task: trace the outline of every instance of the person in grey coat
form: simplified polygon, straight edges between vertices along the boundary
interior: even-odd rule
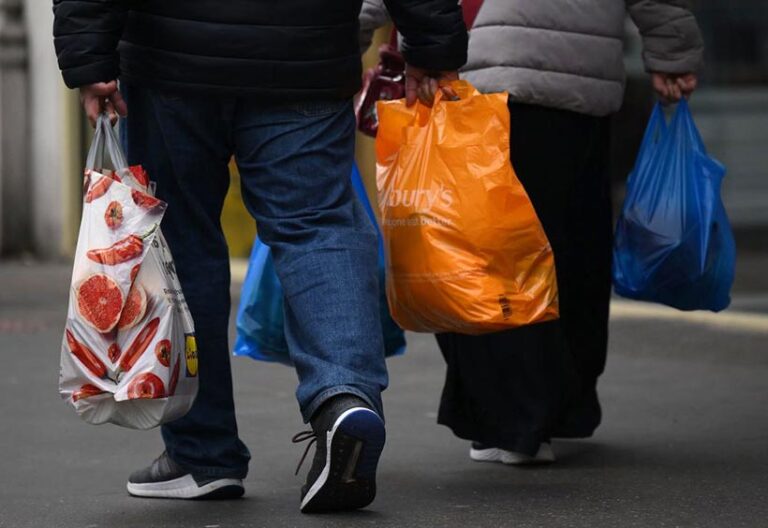
[[[534,206],[554,250],[560,299],[560,320],[481,336],[443,334],[436,337],[448,366],[437,422],[450,427],[457,436],[472,441],[470,455],[475,460],[516,464],[554,461],[551,438],[581,438],[591,436],[602,420],[596,386],[606,362],[611,271],[612,219],[608,168],[609,118],[622,104],[624,88],[623,41],[625,22],[628,13],[642,34],[644,64],[659,99],[670,104],[694,92],[703,53],[702,39],[688,0],[571,0],[565,1],[485,0],[471,26],[468,61],[460,75],[485,93],[508,91],[511,120],[511,161]],[[365,0],[360,17],[363,47],[368,45],[373,29],[389,21],[382,0]],[[480,0],[464,0],[465,14],[469,5]]]

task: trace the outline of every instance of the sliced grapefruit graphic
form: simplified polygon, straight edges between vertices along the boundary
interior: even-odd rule
[[[147,303],[147,296],[143,287],[135,282],[130,291],[118,323],[118,329],[122,330],[130,328],[138,324],[142,319],[146,313]]]
[[[177,385],[179,379],[180,367],[180,357],[177,357],[176,360],[169,384],[169,396],[173,396],[175,393]]]
[[[108,275],[101,273],[97,273],[84,280],[76,289],[76,303],[77,311],[83,321],[101,333],[107,333],[114,329],[120,318],[121,310],[124,303],[124,296],[118,284]]]

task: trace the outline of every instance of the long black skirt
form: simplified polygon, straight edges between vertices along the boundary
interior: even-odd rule
[[[511,159],[516,172],[530,197],[554,251],[560,302],[560,320],[479,336],[441,334],[436,338],[447,363],[447,374],[439,411],[438,422],[451,428],[458,437],[533,455],[541,443],[555,437],[577,438],[590,436],[601,422],[601,415],[596,386],[606,360],[611,271],[612,217],[608,167],[609,145],[609,119],[537,106],[511,103]]]

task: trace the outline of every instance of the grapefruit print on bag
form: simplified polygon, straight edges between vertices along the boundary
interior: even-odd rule
[[[181,362],[188,362],[189,350],[196,350],[193,322],[173,266],[173,260],[159,226],[167,205],[153,195],[147,173],[140,167],[127,167],[116,138],[106,119],[100,117],[84,180],[82,217],[72,276],[68,314],[61,350],[59,389],[60,395],[86,421],[93,424],[112,423],[138,429],[147,429],[182,417],[192,406],[198,388],[197,368],[180,370]],[[98,142],[105,143],[117,170],[109,172],[98,168],[103,164],[95,161],[94,151],[103,151]]]

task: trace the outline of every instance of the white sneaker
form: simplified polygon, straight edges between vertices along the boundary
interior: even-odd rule
[[[129,478],[127,489],[130,495],[138,497],[184,499],[232,499],[240,497],[244,494],[243,480],[236,478],[212,478],[201,476],[196,476],[183,469],[170,458],[165,451],[150,466],[134,472]]]
[[[541,443],[536,455],[532,456],[517,452],[510,451],[498,448],[486,446],[477,442],[473,442],[470,451],[470,456],[472,460],[480,462],[500,462],[507,465],[530,465],[551,463],[555,461],[555,457],[550,442]]]

